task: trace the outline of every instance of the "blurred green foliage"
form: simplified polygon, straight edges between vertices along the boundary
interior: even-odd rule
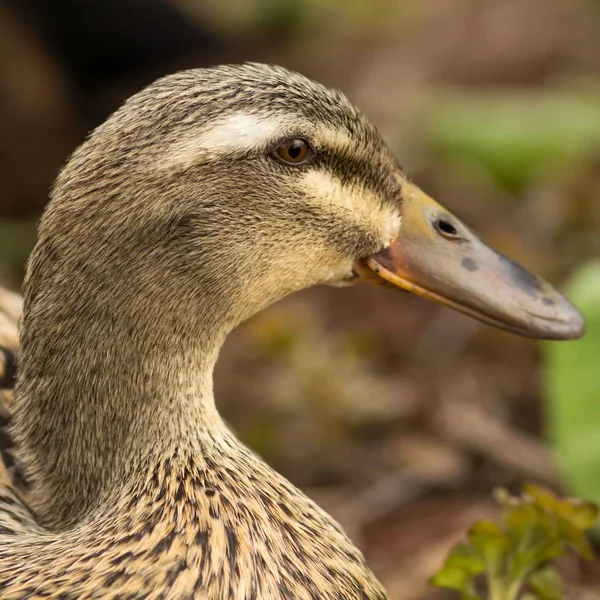
[[[452,550],[443,566],[432,579],[433,586],[458,591],[462,600],[482,600],[485,596],[491,600],[561,600],[563,596],[561,581],[557,573],[548,562],[566,554],[568,548],[589,561],[592,557],[592,551],[584,532],[594,525],[598,517],[598,509],[594,504],[576,499],[559,499],[546,489],[535,486],[528,486],[520,497],[512,497],[504,490],[499,490],[496,495],[503,508],[499,524],[489,520],[478,520],[468,532],[468,541],[460,543]]]
[[[343,0],[306,0],[302,2],[275,0],[232,0],[227,3],[217,0],[206,0],[200,3],[195,0],[175,0],[182,10],[193,18],[208,21],[215,27],[224,31],[239,32],[264,29],[295,34],[301,34],[309,30],[329,28],[333,22],[336,26],[336,34],[343,32],[359,33],[363,35],[373,32],[380,34],[386,29],[394,30],[413,7],[414,2],[410,1],[399,3],[394,0],[356,0],[350,3]]]
[[[28,220],[18,221],[10,219],[0,219],[0,274],[17,273],[21,273],[28,257],[36,241],[36,223],[32,220]]]
[[[565,483],[575,493],[600,503],[600,454],[599,450],[600,430],[600,260],[596,260],[582,267],[575,275],[567,288],[567,294],[585,315],[587,322],[587,333],[582,339],[575,342],[560,344],[548,344],[546,348],[546,363],[545,380],[548,398],[549,434],[554,445]]]
[[[600,149],[600,90],[593,87],[582,91],[560,89],[529,92],[495,90],[491,92],[442,92],[431,113],[427,125],[429,144],[439,153],[461,157],[484,166],[503,188],[517,193],[542,175],[566,168],[589,153]]]

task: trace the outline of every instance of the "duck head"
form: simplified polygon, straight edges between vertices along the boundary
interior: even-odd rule
[[[69,270],[98,285],[118,285],[128,311],[137,309],[146,315],[152,302],[183,309],[193,323],[195,311],[204,314],[208,304],[227,329],[286,294],[316,284],[347,285],[359,283],[381,284],[419,294],[491,324],[522,335],[565,340],[581,336],[585,324],[576,309],[550,285],[485,244],[458,219],[411,183],[375,128],[341,93],[328,89],[304,77],[278,67],[250,64],[187,71],[161,79],[129,100],[77,150],[59,178],[41,229],[41,238],[52,236],[51,244],[63,258],[71,254]]]

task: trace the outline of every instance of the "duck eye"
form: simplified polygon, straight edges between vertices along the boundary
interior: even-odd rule
[[[299,165],[306,161],[312,151],[311,147],[309,145],[305,140],[297,138],[293,138],[282,143],[278,146],[275,152],[278,158],[288,164]]]

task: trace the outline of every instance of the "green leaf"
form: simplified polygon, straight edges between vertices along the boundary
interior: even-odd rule
[[[511,580],[525,579],[545,562],[559,557],[564,555],[565,551],[561,542],[556,540],[545,540],[533,547],[523,551],[517,552],[513,557],[511,562],[510,575]]]
[[[533,545],[537,543],[541,537],[551,535],[551,528],[548,522],[548,516],[539,508],[530,504],[522,503],[507,505],[502,516],[502,520],[509,532],[513,545],[522,545],[524,541],[529,545]]]
[[[457,566],[445,565],[431,578],[430,583],[435,586],[441,588],[454,590],[467,593],[469,592],[468,586],[471,575],[468,570]]]
[[[587,321],[587,333],[582,339],[572,342],[547,344],[546,351],[545,385],[548,397],[548,432],[554,447],[564,479],[569,489],[577,495],[600,503],[600,437],[600,377],[598,373],[600,352],[600,260],[595,260],[578,271],[567,288],[567,294],[583,313]],[[587,525],[594,515],[587,507],[581,515],[581,525]]]
[[[486,569],[491,576],[497,576],[504,572],[510,546],[510,541],[508,536],[495,522],[488,520],[481,520],[474,523],[469,531],[468,536],[473,546],[482,557],[486,565]]]
[[[560,536],[562,541],[567,544],[581,556],[587,560],[592,560],[593,556],[593,552],[589,541],[583,532],[568,521],[561,519],[559,520]]]
[[[474,523],[468,533],[469,543],[458,543],[450,553],[445,564],[431,581],[436,586],[461,592],[461,600],[478,600],[475,584],[476,577],[485,573],[490,597],[496,600],[513,600],[529,598],[533,600],[558,600],[562,599],[559,576],[547,565],[553,560],[566,554],[569,547],[585,558],[592,558],[592,549],[584,533],[596,519],[598,510],[594,505],[576,498],[560,499],[550,490],[536,486],[527,486],[522,496],[511,496],[504,490],[496,490],[495,497],[503,506],[501,526],[490,520],[481,520]],[[528,585],[531,593],[524,596],[519,596]]]
[[[557,514],[561,517],[567,520],[574,526],[583,531],[590,529],[595,525],[598,519],[598,507],[593,503],[584,501],[578,498],[569,498],[560,501],[557,506]]]
[[[525,493],[530,496],[534,503],[549,513],[555,513],[557,509],[557,497],[548,489],[540,486],[532,485],[528,485],[524,487]]]
[[[563,591],[560,579],[556,571],[552,567],[547,567],[536,572],[529,577],[529,582],[534,591],[538,594],[540,600],[563,600]]]
[[[481,574],[485,569],[485,563],[482,557],[474,547],[466,543],[459,543],[453,548],[446,561],[446,566],[456,567],[465,570],[472,575]]]

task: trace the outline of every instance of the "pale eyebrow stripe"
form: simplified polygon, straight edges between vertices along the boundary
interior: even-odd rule
[[[290,128],[290,121],[279,118],[273,115],[266,116],[250,113],[235,113],[207,124],[204,128],[190,136],[176,141],[166,153],[161,165],[164,168],[192,166],[192,164],[229,154],[241,154],[264,147]]]
[[[177,141],[166,154],[162,166],[166,168],[174,166],[187,166],[203,160],[228,154],[241,154],[264,148],[278,139],[286,136],[301,135],[303,129],[315,132],[310,136],[317,144],[336,150],[347,149],[352,143],[351,137],[343,131],[333,127],[316,127],[307,123],[303,128],[297,115],[292,114],[281,116],[272,114],[262,115],[255,113],[235,113],[210,124],[193,137]]]
[[[247,151],[260,147],[277,136],[278,132],[286,130],[290,125],[290,120],[285,120],[273,115],[263,116],[257,114],[241,113],[229,115],[225,120],[218,121],[211,127],[205,129],[195,141],[199,148],[204,148],[209,151]]]

